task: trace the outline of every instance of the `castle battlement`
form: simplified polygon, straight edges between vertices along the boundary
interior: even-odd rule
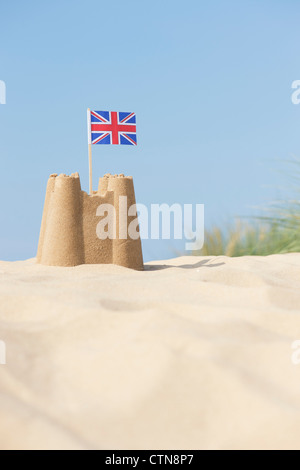
[[[123,175],[112,175],[108,174],[100,178],[98,190],[89,195],[81,189],[80,179],[78,173],[68,176],[54,174],[50,176],[47,187],[37,257],[37,263],[52,266],[74,266],[82,264],[115,264],[138,270],[143,270],[143,257],[140,236],[136,239],[119,239],[119,230],[120,210],[119,203],[121,196],[126,196],[128,207],[136,204],[133,181],[132,177],[127,177]],[[115,208],[116,216],[115,239],[100,239],[97,235],[97,226],[102,217],[97,216],[97,209],[104,204],[110,204]],[[126,213],[127,227],[138,215],[128,217]]]

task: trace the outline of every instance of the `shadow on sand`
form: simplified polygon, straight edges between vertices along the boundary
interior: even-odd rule
[[[198,262],[194,264],[185,264],[180,266],[168,265],[145,265],[144,267],[144,271],[155,271],[167,269],[171,268],[186,269],[194,269],[199,268],[204,266],[208,268],[218,267],[223,265],[225,264],[224,262],[212,264],[208,264],[211,260],[212,259],[207,259]]]

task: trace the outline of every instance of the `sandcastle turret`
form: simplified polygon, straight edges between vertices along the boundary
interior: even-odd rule
[[[135,270],[143,263],[140,237],[133,239],[128,232],[129,227],[137,217],[137,213],[135,207],[136,204],[134,186],[132,177],[118,177],[116,178],[108,177],[108,192],[113,192],[114,196],[114,206],[118,216],[116,219],[116,233],[119,234],[113,245],[113,264],[120,264],[124,266],[131,265],[136,266]],[[100,179],[99,188],[101,192],[102,181]],[[130,215],[127,214],[130,209],[131,211]],[[127,216],[124,215],[126,211]]]
[[[138,270],[143,269],[143,262],[141,242],[138,231],[132,240],[127,230],[131,223],[138,227],[137,215],[135,208],[135,195],[132,177],[126,177],[122,175],[106,175],[100,179],[98,191],[89,196],[86,192],[81,190],[79,175],[75,174],[70,176],[62,175],[51,175],[48,182],[37,256],[37,263],[54,266],[75,266],[81,264],[116,264]],[[107,209],[112,209],[115,215],[114,220],[109,222],[113,225],[105,236],[99,237],[99,223],[107,214]],[[130,209],[130,214],[128,217],[128,209]]]

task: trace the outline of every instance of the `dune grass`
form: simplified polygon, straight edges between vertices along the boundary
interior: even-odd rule
[[[247,222],[240,220],[224,228],[219,227],[215,227],[205,232],[205,241],[202,249],[191,254],[196,255],[224,255],[234,257],[249,255],[259,255],[264,256],[272,254],[295,252],[300,252],[300,192],[296,187],[296,197],[292,200],[284,200],[272,205],[270,209],[262,211],[266,214]],[[298,188],[300,188],[300,160],[297,160],[295,169],[293,175],[298,183]]]

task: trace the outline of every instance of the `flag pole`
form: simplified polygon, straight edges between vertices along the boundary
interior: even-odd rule
[[[88,136],[88,143],[89,163],[89,194],[91,195],[93,191],[92,174],[92,151],[91,132],[91,112],[90,108],[88,108],[87,112],[87,116]]]

